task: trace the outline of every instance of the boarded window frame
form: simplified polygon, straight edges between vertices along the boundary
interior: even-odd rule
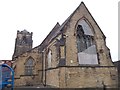
[[[61,46],[60,47],[60,57],[61,59],[65,59],[65,46],[63,45]]]
[[[50,68],[51,68],[52,64],[52,50],[50,49],[48,50],[47,59],[48,64],[47,67]]]

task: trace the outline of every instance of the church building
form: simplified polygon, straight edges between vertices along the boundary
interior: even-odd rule
[[[32,37],[33,33],[26,30],[21,31],[17,31],[17,35],[15,43],[15,48],[14,53],[12,58],[13,62],[14,60],[13,67],[15,71],[15,86],[24,86],[45,85],[49,85],[54,87],[63,88],[97,88],[95,87],[102,88],[110,88],[117,87],[118,80],[117,77],[117,70],[113,63],[111,59],[110,50],[106,45],[106,38],[102,31],[83,2],[81,2],[81,3],[77,8],[61,25],[57,22],[57,23],[41,44],[33,48],[32,47],[33,42]]]

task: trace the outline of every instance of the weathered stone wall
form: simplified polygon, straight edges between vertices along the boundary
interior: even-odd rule
[[[66,79],[66,87],[73,88],[71,87],[83,88],[87,88],[85,87],[90,88],[88,87],[94,88],[98,87],[102,88],[103,87],[107,87],[112,88],[117,87],[117,76],[116,69],[113,67],[68,67],[70,68],[66,68],[66,73],[65,77],[66,75],[65,81]]]
[[[46,84],[49,85],[57,87],[59,87],[59,77],[60,79],[59,74],[59,69],[50,69],[52,70],[47,70],[46,73]]]
[[[67,67],[60,67],[49,70],[46,71],[46,84],[49,85],[62,88],[98,88],[96,87],[101,88],[116,88],[118,84],[117,69],[113,67],[101,67],[103,66],[97,67],[87,67],[81,66],[83,67],[79,66],[78,67],[76,66],[69,66]]]
[[[120,87],[120,60],[116,61],[115,60],[114,64],[116,67],[118,71],[118,87]]]
[[[44,61],[43,68],[44,66],[43,72],[43,76],[44,74],[43,79],[43,83],[45,83],[45,84],[57,87],[59,87],[59,77],[60,79],[59,74],[59,69],[52,69],[50,68],[54,68],[58,66],[58,62],[59,62],[57,58],[59,58],[57,56],[57,52],[55,44],[56,44],[56,39],[54,40],[46,47],[44,52],[43,55],[43,63]],[[50,59],[48,55],[49,51],[51,51],[51,52],[50,55],[51,53],[51,57]],[[48,61],[49,60],[51,61]]]
[[[15,66],[15,86],[25,85],[29,84],[33,85],[42,83],[41,82],[41,72],[43,71],[40,71],[42,67],[42,63],[40,59],[40,54],[38,53],[38,49],[37,48],[35,49],[31,50],[33,51],[27,52],[21,55],[17,58],[16,59],[14,63],[13,62],[13,66]],[[25,63],[29,57],[32,57],[34,60],[34,65],[33,74],[34,75],[30,76],[25,75]]]
[[[39,79],[40,81],[40,76],[39,78],[37,74],[36,76],[21,76],[18,78],[19,77],[15,77],[15,82],[14,80],[15,86],[30,86],[39,85],[40,83]]]

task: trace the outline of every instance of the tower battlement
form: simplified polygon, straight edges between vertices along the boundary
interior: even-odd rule
[[[31,33],[24,29],[23,31],[19,31],[18,29],[17,34],[15,42],[15,47],[14,51],[13,58],[31,49],[32,49],[32,44],[33,42],[32,37],[33,33],[31,31]]]

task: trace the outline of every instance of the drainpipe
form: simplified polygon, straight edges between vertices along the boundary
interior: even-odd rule
[[[43,76],[44,78],[44,60],[43,62],[44,58],[44,51],[40,52],[42,53],[42,74],[41,81],[44,86]]]
[[[45,51],[43,49],[42,54],[42,83],[45,87],[46,85],[46,65],[45,54],[44,53]]]
[[[44,57],[44,63],[45,61],[44,66],[45,77],[45,82],[44,86],[46,86],[46,61]]]

